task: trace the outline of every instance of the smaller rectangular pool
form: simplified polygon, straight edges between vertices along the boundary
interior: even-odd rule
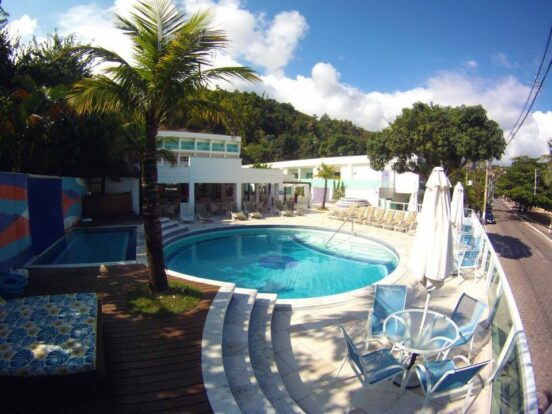
[[[42,253],[30,266],[37,266],[46,265],[50,266],[78,264],[95,264],[131,261],[136,260],[136,227],[107,227],[103,228],[79,228],[73,230],[55,243]]]

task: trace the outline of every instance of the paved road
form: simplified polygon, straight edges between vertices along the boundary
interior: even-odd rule
[[[497,224],[487,226],[488,234],[499,257],[513,291],[527,335],[539,396],[539,409],[544,411],[552,402],[552,239],[544,226],[525,221],[519,217],[502,201],[498,200],[495,204],[494,211]],[[541,231],[544,235],[538,233],[531,226]]]

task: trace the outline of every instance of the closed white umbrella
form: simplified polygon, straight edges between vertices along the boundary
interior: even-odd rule
[[[407,211],[413,212],[417,212],[418,204],[418,191],[416,190],[411,193],[409,201],[407,208]]]
[[[418,226],[408,266],[414,276],[425,286],[439,287],[450,273],[453,265],[453,244],[451,227],[450,204],[450,182],[446,176],[442,167],[435,167],[432,172],[427,182]],[[418,335],[421,335],[424,326],[430,299],[430,294],[428,290],[424,311]]]
[[[432,172],[427,182],[420,217],[408,266],[414,276],[422,283],[443,281],[451,272],[453,263],[453,246],[450,216],[450,183],[444,172],[442,167],[435,167]]]
[[[464,189],[461,183],[459,181],[454,188],[451,205],[451,223],[457,230],[461,230],[463,224],[464,212]]]

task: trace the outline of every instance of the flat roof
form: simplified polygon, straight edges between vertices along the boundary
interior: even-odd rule
[[[241,136],[235,136],[219,134],[203,133],[192,132],[186,131],[164,130],[159,130],[157,137],[166,137],[189,138],[212,139],[219,140],[234,141],[241,142]]]

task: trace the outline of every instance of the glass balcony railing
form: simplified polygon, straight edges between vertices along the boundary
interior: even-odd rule
[[[224,152],[224,143],[212,143],[212,151],[217,152]]]
[[[176,138],[164,138],[163,141],[163,147],[164,149],[173,150],[178,150],[179,144],[179,140]]]
[[[193,140],[189,141],[181,141],[180,145],[180,149],[185,150],[191,150],[191,151],[195,150],[195,144]]]
[[[200,151],[210,151],[210,144],[205,142],[197,142],[196,145],[197,150]]]
[[[237,144],[227,144],[226,149],[227,152],[238,153],[239,151],[239,145]]]
[[[492,372],[488,380],[492,389],[491,413],[538,413],[535,381],[526,337],[521,320],[510,286],[494,249],[485,231],[477,219],[475,214],[471,212],[471,221],[475,234],[480,234],[484,241],[480,247],[481,257],[480,267],[477,271],[486,278],[485,286],[489,309],[489,314],[486,325],[489,329],[493,362]]]

